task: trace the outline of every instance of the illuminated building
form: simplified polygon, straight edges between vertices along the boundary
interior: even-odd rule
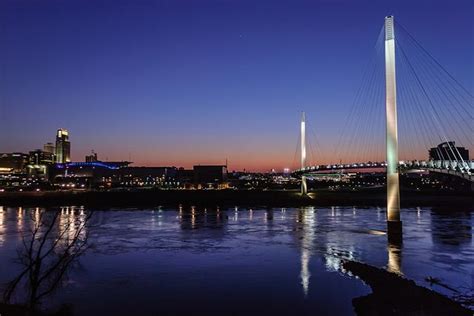
[[[37,149],[38,150],[30,151],[29,154],[29,164],[36,165],[45,165],[54,163],[54,154],[50,152],[47,152],[43,150]]]
[[[68,131],[65,129],[59,129],[57,130],[56,141],[56,162],[59,163],[67,163],[71,161],[70,156],[70,145]]]
[[[85,158],[85,162],[96,162],[98,161],[98,157],[97,152],[96,154],[93,150],[91,154],[92,155],[86,155]]]
[[[48,170],[49,166],[53,164],[55,159],[53,153],[44,151],[39,149],[29,152],[29,162],[27,166],[27,170],[29,175],[34,175],[40,178],[47,179]]]
[[[429,159],[432,160],[461,160],[459,159],[465,160],[469,160],[469,152],[466,148],[462,147],[456,147],[454,141],[450,141],[448,142],[444,142],[440,144],[436,147],[429,149]]]
[[[0,173],[23,173],[25,170],[28,163],[29,157],[27,154],[19,153],[0,153]]]

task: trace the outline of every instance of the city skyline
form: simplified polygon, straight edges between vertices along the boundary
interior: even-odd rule
[[[4,23],[1,33],[6,50],[2,51],[2,81],[0,113],[3,129],[0,138],[2,152],[27,152],[53,140],[51,134],[60,127],[70,130],[72,161],[81,161],[93,149],[105,160],[132,160],[137,165],[173,165],[187,167],[198,164],[223,164],[227,158],[231,169],[259,171],[291,167],[297,138],[300,111],[306,110],[308,121],[325,145],[335,143],[366,64],[385,15],[394,13],[468,90],[473,91],[472,66],[473,41],[465,40],[472,36],[472,4],[465,0],[449,6],[440,1],[412,3],[403,2],[393,11],[387,3],[362,5],[345,2],[300,2],[290,8],[284,3],[262,2],[253,7],[249,2],[205,2],[200,5],[184,2],[170,3],[145,1],[134,4],[124,2],[114,7],[108,2],[91,2],[78,8],[76,1],[67,4],[51,1],[44,6],[32,2],[16,3],[2,2]],[[424,147],[421,154],[428,156]]]

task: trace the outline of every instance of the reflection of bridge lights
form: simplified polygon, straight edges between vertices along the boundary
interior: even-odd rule
[[[196,225],[196,221],[195,208],[193,205],[191,208],[191,225],[193,229],[194,229]]]
[[[4,221],[5,223],[4,207],[2,206],[0,206],[0,246],[5,242],[5,238],[4,236],[5,232]]]
[[[387,248],[388,252],[388,261],[387,270],[390,272],[397,273],[395,274],[403,275],[402,271],[401,270],[401,248],[397,246],[390,244],[389,244]]]
[[[249,209],[249,220],[252,220],[253,218],[253,210],[251,209]]]
[[[421,217],[421,208],[419,207],[417,207],[417,218],[420,219]]]
[[[310,259],[312,254],[312,250],[315,230],[315,218],[316,214],[313,207],[311,207],[301,211],[305,213],[303,213],[301,219],[302,225],[303,223],[302,229],[303,233],[301,246],[302,250],[301,257],[301,270],[300,274],[303,291],[306,298],[309,290],[309,285],[311,274],[309,268]]]

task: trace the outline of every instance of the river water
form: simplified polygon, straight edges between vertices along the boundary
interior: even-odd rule
[[[370,287],[341,269],[341,260],[347,259],[360,261],[398,273],[423,285],[450,296],[454,294],[453,289],[465,292],[474,287],[473,211],[447,211],[428,208],[403,209],[401,215],[404,233],[403,246],[387,244],[385,213],[384,209],[366,208],[302,208],[160,209],[139,209],[93,210],[75,207],[53,209],[0,207],[0,281],[2,285],[14,278],[21,268],[16,259],[22,244],[22,237],[31,227],[31,223],[38,214],[47,211],[61,211],[59,222],[93,212],[87,232],[91,247],[68,273],[68,278],[56,292],[45,300],[44,308],[54,308],[62,304],[70,304],[76,315],[353,315],[352,299],[371,293]],[[429,284],[425,277],[438,278],[445,286]]]

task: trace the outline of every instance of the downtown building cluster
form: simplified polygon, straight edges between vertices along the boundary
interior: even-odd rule
[[[95,152],[85,157],[84,161],[71,161],[71,146],[68,129],[57,129],[55,143],[48,142],[40,149],[33,150],[28,153],[15,152],[11,153],[0,153],[0,190],[23,191],[64,190],[85,190],[129,188],[196,189],[207,188],[220,189],[229,187],[227,176],[227,165],[198,165],[189,170],[175,167],[132,167],[130,161],[101,161]]]
[[[57,164],[67,163],[71,161],[71,145],[69,139],[69,132],[65,129],[62,128],[57,130],[55,143],[49,142],[43,145],[43,149],[36,149],[31,151],[27,154],[18,152],[10,153],[0,153],[0,174],[5,175],[25,174],[42,179],[47,178],[50,166]]]

